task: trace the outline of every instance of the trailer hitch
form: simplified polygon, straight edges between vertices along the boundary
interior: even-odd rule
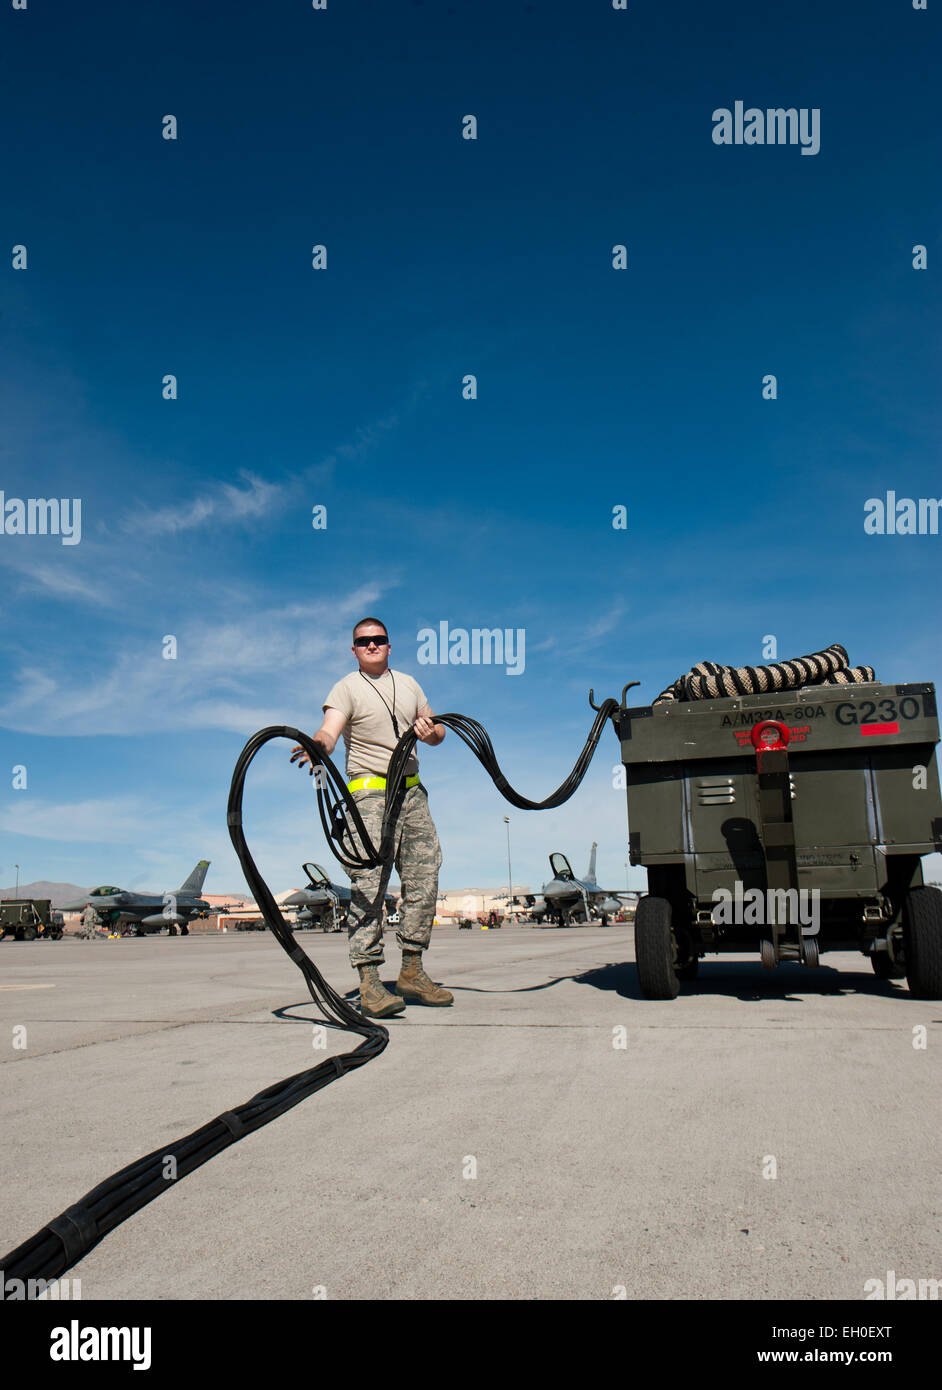
[[[764,968],[773,968],[782,959],[798,959],[811,968],[819,963],[817,936],[803,933],[800,922],[797,865],[788,752],[789,732],[783,722],[768,720],[755,725],[750,736],[757,758],[759,832],[766,860],[767,904],[765,932],[761,942],[761,957]],[[784,902],[795,905],[795,923],[789,923],[787,907],[784,922],[779,921],[778,894],[783,891],[786,895]],[[796,929],[794,939],[788,929],[791,925]]]

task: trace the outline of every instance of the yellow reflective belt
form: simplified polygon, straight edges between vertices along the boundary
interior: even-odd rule
[[[363,789],[372,790],[386,790],[386,778],[378,775],[372,775],[354,779],[347,784],[350,792]],[[420,784],[420,777],[417,773],[406,777],[406,788]]]

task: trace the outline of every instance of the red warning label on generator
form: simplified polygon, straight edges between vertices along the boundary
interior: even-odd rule
[[[808,735],[810,731],[810,726],[799,726],[794,728],[788,727],[789,743],[806,741]],[[734,735],[740,747],[753,747],[751,739],[751,732],[734,730]]]
[[[899,733],[899,726],[898,722],[889,722],[891,723],[867,724],[860,725],[860,732],[862,736],[875,735],[890,735]]]

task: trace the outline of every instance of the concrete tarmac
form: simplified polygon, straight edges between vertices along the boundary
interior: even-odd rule
[[[630,925],[563,929],[435,930],[426,967],[456,995],[453,1008],[408,1007],[383,1054],[219,1155],[127,1221],[70,1271],[85,1299],[607,1299],[865,1299],[868,1279],[942,1279],[938,1150],[942,1003],[911,1000],[905,983],[880,982],[859,954],[825,954],[816,972],[792,964],[764,973],[755,957],[709,956],[675,1002],[647,1002],[639,995]],[[313,1049],[319,1015],[296,968],[269,934],[222,935],[0,945],[2,1252],[9,1251],[114,1171],[359,1039],[328,1029],[326,1051]],[[297,938],[339,992],[355,989],[344,937],[303,931]],[[389,931],[382,979],[394,983],[400,955]]]

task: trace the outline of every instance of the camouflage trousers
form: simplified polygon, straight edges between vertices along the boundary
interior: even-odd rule
[[[417,785],[407,790],[397,823],[395,862],[402,884],[397,941],[404,950],[420,951],[428,948],[437,899],[439,870],[442,858],[438,836],[428,808],[427,795],[423,787]],[[352,966],[383,963],[382,909],[391,869],[380,866],[368,871],[349,870],[352,892],[347,917],[350,962]],[[386,795],[380,791],[362,791],[352,794],[373,844],[379,843]]]

